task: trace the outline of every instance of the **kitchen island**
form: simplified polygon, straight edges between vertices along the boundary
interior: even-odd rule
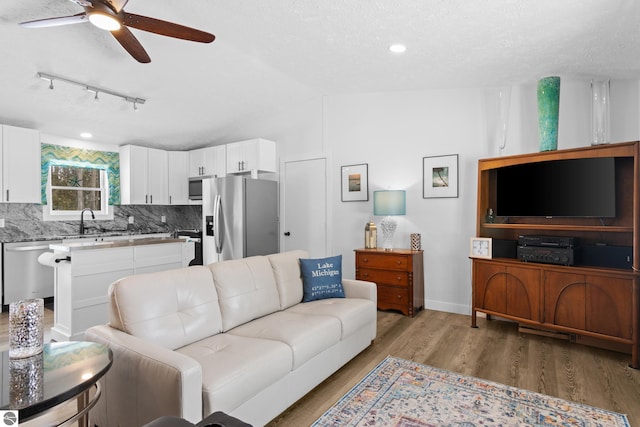
[[[130,236],[111,239],[77,239],[49,245],[53,252],[48,257],[44,257],[41,262],[55,268],[54,305],[54,324],[51,330],[51,338],[56,341],[82,340],[86,329],[91,326],[108,323],[108,288],[111,283],[125,276],[165,270],[187,266],[194,257],[194,243],[186,240],[167,236],[134,238]]]

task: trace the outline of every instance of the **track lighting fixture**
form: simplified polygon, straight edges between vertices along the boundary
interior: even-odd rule
[[[49,89],[52,90],[54,89],[53,80],[53,76],[45,75],[41,73],[38,73],[38,77],[39,77],[44,80],[48,80],[49,82]]]
[[[103,88],[92,86],[76,81],[62,77],[40,72],[36,74],[41,79],[50,81],[49,89],[54,89],[53,82],[55,80],[64,82],[73,85],[83,87],[86,91],[95,92],[94,101],[99,101],[98,93],[108,94],[109,95],[120,98],[125,101],[133,104],[134,111],[138,111],[138,104],[143,104],[147,101],[142,98],[129,96]]]

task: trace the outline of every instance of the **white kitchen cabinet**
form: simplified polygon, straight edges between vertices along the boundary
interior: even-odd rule
[[[95,247],[61,243],[52,248],[59,259],[70,255],[70,261],[55,263],[54,324],[51,330],[51,338],[58,341],[81,340],[86,328],[109,322],[109,302],[108,291],[110,284],[124,276],[154,272],[186,267],[194,255],[194,243],[184,241],[168,242],[158,239],[156,243],[150,242],[139,244],[133,242],[129,244],[109,246],[96,245]]]
[[[260,172],[277,172],[276,157],[276,142],[260,138],[250,140],[227,144],[226,146],[227,170],[227,174],[236,174],[249,173],[253,170]]]
[[[185,151],[168,151],[168,192],[169,198],[168,203],[171,205],[185,205],[189,204],[188,193],[188,183],[189,153]]]
[[[2,129],[1,147],[2,169],[0,180],[0,186],[2,190],[0,201],[5,202],[28,203],[41,203],[41,154],[40,135],[37,130],[28,129],[4,125],[0,125]]]
[[[129,145],[120,147],[121,204],[148,204],[165,205],[169,204],[168,180],[168,155],[166,151],[151,148]]]
[[[226,152],[224,144],[217,146],[207,147],[190,151],[189,154],[189,177],[213,176],[218,177],[223,177],[226,173]]]

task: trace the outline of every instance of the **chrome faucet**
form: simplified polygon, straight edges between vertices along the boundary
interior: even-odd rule
[[[84,212],[88,210],[89,211],[90,211],[92,219],[96,220],[95,219],[95,216],[93,210],[90,208],[86,208],[81,211],[80,225],[80,229],[79,231],[80,235],[83,235],[85,231],[84,220]]]

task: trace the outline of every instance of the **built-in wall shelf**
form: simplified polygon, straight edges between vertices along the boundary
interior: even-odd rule
[[[640,142],[629,142],[478,160],[478,193],[476,223],[476,236],[495,239],[503,246],[516,247],[519,236],[528,234],[542,236],[575,238],[578,243],[575,251],[583,256],[575,265],[553,264],[564,256],[561,250],[540,259],[540,263],[518,261],[510,258],[472,259],[472,326],[477,327],[477,312],[484,312],[489,320],[493,316],[514,320],[524,326],[622,344],[631,348],[631,367],[640,368]],[[500,169],[529,163],[588,158],[613,158],[615,167],[615,217],[578,217],[506,216],[497,211],[493,222],[487,222],[487,215],[493,212],[498,204],[498,184]],[[590,250],[598,260],[583,258]],[[548,247],[539,246],[538,251],[544,256]]]
[[[511,229],[550,231],[568,231],[591,232],[623,233],[633,233],[633,227],[619,226],[605,226],[607,225],[595,226],[569,225],[557,225],[535,224],[499,223],[501,224],[493,223],[483,223],[481,227],[489,229]]]

